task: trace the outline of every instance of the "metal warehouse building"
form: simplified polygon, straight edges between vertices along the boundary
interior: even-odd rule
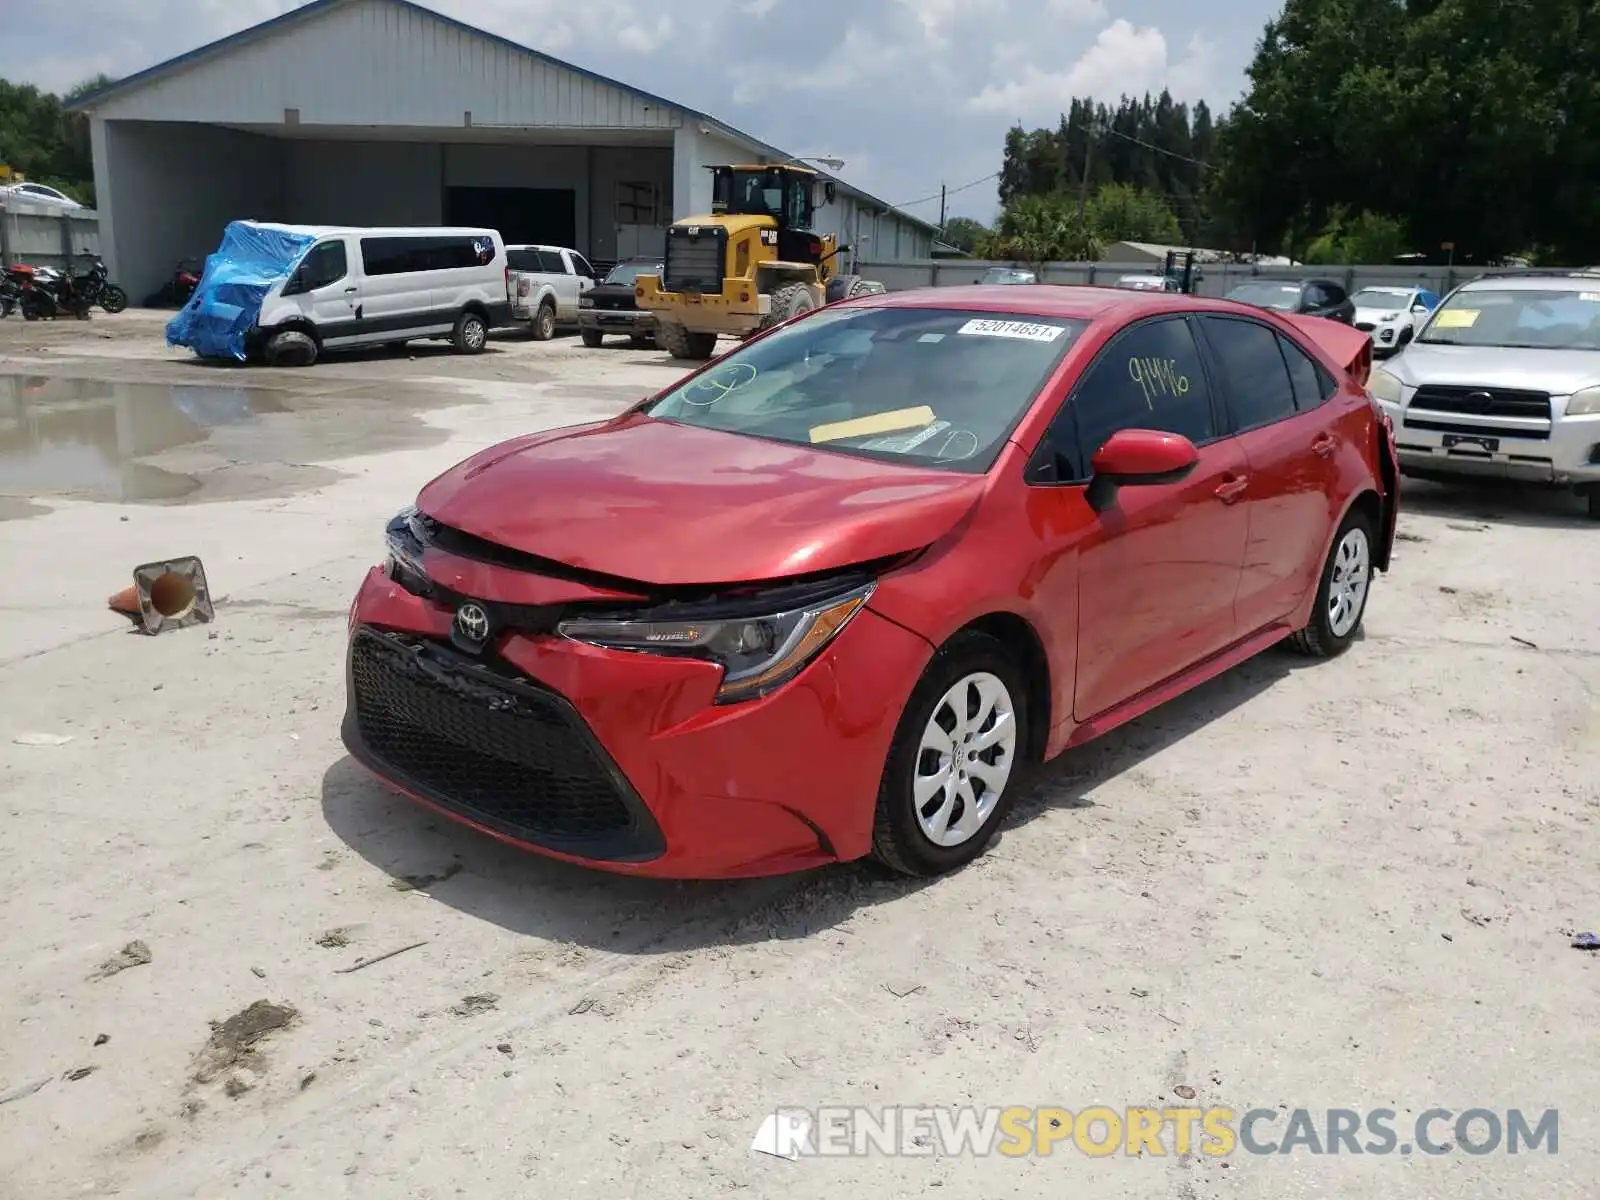
[[[661,250],[669,221],[710,210],[712,176],[705,166],[728,162],[785,161],[786,153],[700,112],[568,64],[402,0],[317,0],[301,8],[134,75],[77,102],[90,116],[102,253],[113,276],[137,297],[157,289],[182,259],[201,259],[216,247],[225,223],[240,218],[329,225],[481,225],[499,229],[507,241],[569,245],[602,262]],[[860,256],[878,261],[930,257],[935,229],[840,181],[834,202],[819,210],[819,232],[834,232]]]

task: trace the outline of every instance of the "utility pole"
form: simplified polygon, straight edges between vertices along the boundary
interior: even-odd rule
[[[946,223],[946,185],[941,183],[939,229],[941,237],[943,236]]]
[[[1084,224],[1085,212],[1093,145],[1093,122],[1085,121],[1085,151],[1077,213],[1078,223],[1081,232]]]

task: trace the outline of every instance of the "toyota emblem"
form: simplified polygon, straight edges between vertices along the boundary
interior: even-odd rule
[[[1469,407],[1468,411],[1479,414],[1487,414],[1494,406],[1494,395],[1486,391],[1472,391],[1465,398],[1465,402]]]
[[[490,625],[489,616],[483,607],[473,602],[466,602],[457,609],[454,620],[455,629],[463,639],[474,644],[481,644],[489,637]]]

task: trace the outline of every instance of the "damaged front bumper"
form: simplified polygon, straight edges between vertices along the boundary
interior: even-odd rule
[[[729,702],[723,666],[697,657],[611,648],[561,635],[555,627],[572,612],[594,611],[594,601],[572,601],[584,589],[550,577],[428,549],[421,562],[372,569],[351,606],[344,740],[352,755],[382,778],[444,814],[526,849],[619,872],[689,879],[779,874],[868,853],[877,792],[898,714],[933,650],[929,643],[862,606],[799,672],[767,693]],[[491,623],[482,645],[464,639],[458,615],[470,605]],[[422,574],[472,583],[466,591],[430,586]]]

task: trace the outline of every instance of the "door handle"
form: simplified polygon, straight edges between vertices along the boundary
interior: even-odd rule
[[[1334,454],[1337,448],[1337,443],[1331,435],[1325,433],[1318,436],[1313,442],[1311,447],[1314,453],[1325,458]]]
[[[358,288],[354,286],[350,287],[346,287],[343,291],[347,294],[353,294],[357,292]]]
[[[1231,504],[1239,498],[1248,486],[1248,477],[1242,476],[1230,476],[1216,488],[1214,494],[1225,503]]]

